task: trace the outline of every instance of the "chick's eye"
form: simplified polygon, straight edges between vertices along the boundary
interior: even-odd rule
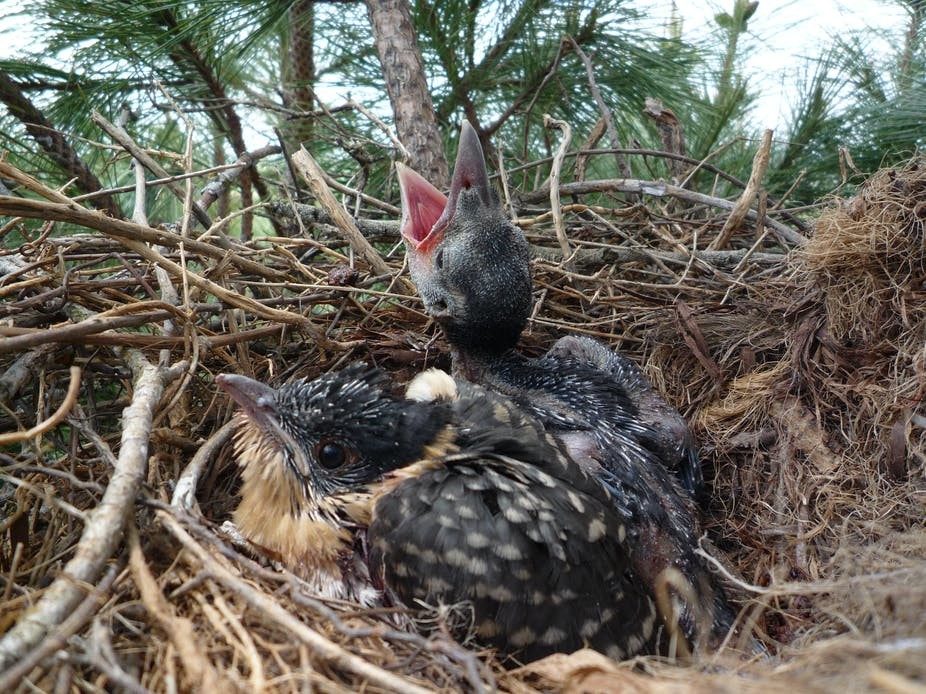
[[[439,249],[435,257],[435,265],[438,270],[443,269],[444,263],[444,249]]]
[[[315,448],[315,456],[321,466],[327,469],[331,470],[339,468],[347,461],[349,457],[347,449],[341,444],[331,441],[320,441]]]

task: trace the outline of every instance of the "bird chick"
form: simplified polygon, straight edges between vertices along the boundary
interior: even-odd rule
[[[638,435],[646,447],[653,451],[656,455],[678,479],[684,489],[698,499],[704,494],[704,482],[703,473],[697,453],[695,440],[684,418],[649,382],[638,365],[629,357],[610,349],[599,341],[586,336],[566,336],[558,340],[549,350],[547,356],[559,360],[569,358],[592,365],[621,385],[631,403],[636,408],[637,420],[645,427]]]
[[[446,407],[427,406],[386,397],[380,388],[389,381],[381,372],[356,365],[336,374],[326,374],[313,381],[299,380],[276,389],[242,375],[220,374],[215,381],[240,405],[234,448],[242,473],[241,501],[232,518],[242,535],[309,582],[318,595],[372,604],[380,600],[365,564],[356,557],[360,538],[354,530],[368,526],[373,496],[365,482],[418,460],[439,456],[451,450],[450,412]]]
[[[399,176],[404,212],[401,231],[406,244],[409,269],[427,310],[443,327],[452,350],[454,372],[509,398],[544,425],[567,450],[571,458],[611,491],[616,507],[626,521],[636,571],[657,591],[669,575],[680,574],[689,589],[680,591],[696,598],[684,600],[677,619],[690,642],[704,642],[700,613],[713,617],[712,640],[718,643],[736,619],[722,586],[698,555],[698,519],[692,503],[702,478],[689,429],[679,414],[651,387],[634,363],[595,341],[566,337],[539,359],[528,359],[513,349],[531,310],[531,290],[527,245],[522,232],[508,220],[494,189],[490,186],[481,147],[474,129],[464,121],[449,197],[444,197],[419,176],[402,167]]]
[[[257,544],[279,552],[284,562],[330,595],[354,598],[380,588],[383,600],[407,606],[468,604],[476,641],[524,662],[555,652],[569,652],[588,645],[616,658],[657,651],[666,641],[653,594],[634,572],[623,519],[616,513],[609,492],[569,459],[541,424],[501,396],[433,371],[415,380],[408,391],[414,400],[392,396],[380,371],[353,366],[310,382],[300,381],[274,389],[242,376],[220,376],[219,383],[242,407],[236,450],[243,472],[242,502],[234,517],[242,533]]]
[[[451,344],[455,374],[498,389],[517,399],[517,393],[492,380],[494,375],[517,370],[513,362],[524,361],[513,349],[527,322],[532,305],[529,248],[522,231],[507,219],[494,188],[490,184],[477,134],[468,122],[463,123],[449,196],[445,196],[414,171],[397,162],[403,213],[400,229],[407,249],[409,271],[429,314],[438,321]],[[692,436],[683,417],[650,385],[634,362],[592,338],[569,336],[560,339],[545,356],[554,369],[565,357],[591,367],[592,378],[609,378],[620,392],[611,408],[618,426],[645,447],[654,448],[657,459],[669,467],[694,497],[702,491],[703,479]]]

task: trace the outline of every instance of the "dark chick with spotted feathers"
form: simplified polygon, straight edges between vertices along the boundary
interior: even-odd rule
[[[242,406],[236,450],[243,472],[242,501],[233,518],[242,534],[304,577],[323,595],[361,600],[367,604],[466,605],[472,614],[471,632],[476,641],[520,662],[590,646],[615,658],[659,652],[666,642],[653,594],[634,572],[625,524],[607,490],[572,461],[540,424],[505,398],[467,383],[457,383],[441,372],[427,372],[411,383],[408,400],[395,397],[380,371],[353,366],[310,382],[301,381],[275,389],[242,376],[219,376],[218,383]]]
[[[476,131],[464,121],[450,192],[447,198],[407,167],[398,167],[404,213],[401,228],[407,249],[409,271],[429,313],[440,323],[451,346],[455,374],[508,397],[543,424],[574,460],[607,488],[628,529],[635,571],[658,593],[671,595],[672,609],[665,608],[667,624],[677,623],[690,644],[719,643],[736,621],[721,584],[697,553],[699,532],[695,503],[703,482],[693,440],[684,420],[648,382],[634,362],[590,338],[566,336],[539,359],[527,359],[514,348],[532,308],[528,245],[522,232],[509,221],[489,180]]]

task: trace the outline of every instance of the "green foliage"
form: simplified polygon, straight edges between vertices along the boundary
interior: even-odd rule
[[[620,145],[659,148],[655,127],[640,114],[646,97],[659,98],[682,122],[689,156],[710,161],[744,179],[760,134],[751,121],[757,91],[742,62],[756,29],[758,3],[733,0],[729,11],[716,14],[714,32],[707,36],[690,37],[676,16],[664,27],[654,27],[631,3],[618,0],[450,0],[414,0],[413,17],[445,143],[451,150],[460,120],[476,116],[513,163],[545,157],[554,145],[541,123],[544,112],[571,123],[576,147],[600,117],[583,63],[566,39],[573,38],[593,63],[596,86],[611,110]],[[276,142],[272,129],[291,118],[282,89],[291,3],[278,0],[202,0],[198,2],[34,0],[20,12],[41,27],[42,41],[28,55],[0,64],[58,128],[71,135],[97,141],[106,139],[89,120],[93,109],[115,121],[126,104],[138,117],[126,126],[144,147],[182,153],[188,133],[185,119],[193,124],[196,167],[235,159],[235,150]],[[870,171],[922,145],[926,90],[922,2],[908,1],[909,27],[893,55],[879,56],[861,36],[845,36],[807,66],[806,85],[777,144],[767,182],[773,194],[782,194],[805,172],[792,200],[811,202],[841,184],[839,150],[845,147],[861,170]],[[391,115],[363,3],[316,3],[314,18],[316,92],[332,107],[351,97],[388,122]],[[370,194],[394,195],[390,165],[395,156],[391,143],[366,116],[350,109],[317,119],[308,148],[336,178],[362,180]],[[16,163],[52,182],[66,179],[24,133],[22,125],[6,115],[0,119],[0,142]],[[74,146],[107,186],[132,182],[129,160],[75,139]],[[153,194],[152,220],[176,214],[175,202]],[[633,157],[634,176],[668,176],[667,169]],[[618,175],[613,157],[600,157],[593,162],[595,176]],[[271,179],[284,177],[281,161],[261,164]],[[165,161],[167,168],[178,172],[180,163]]]

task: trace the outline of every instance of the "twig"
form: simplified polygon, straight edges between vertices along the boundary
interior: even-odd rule
[[[271,214],[301,220],[304,225],[320,224],[333,224],[333,220],[326,210],[315,206],[302,203],[277,200],[269,203],[268,208]],[[400,222],[396,220],[354,219],[355,224],[365,236],[386,236],[398,239]]]
[[[550,199],[555,231],[563,256],[564,261],[569,259],[572,252],[565,229],[560,201],[560,181],[563,159],[571,141],[572,133],[571,127],[564,121],[555,119],[544,113],[544,127],[549,128],[558,128],[564,135],[555,153],[549,179]]]
[[[671,196],[698,204],[702,204],[726,210],[732,210],[736,204],[728,200],[700,193],[662,182],[633,179],[601,179],[563,184],[560,187],[560,195],[577,195],[598,192],[609,192],[614,191],[630,193],[642,193],[658,197]],[[782,238],[795,245],[802,246],[808,242],[806,238],[780,222],[767,218],[765,223]],[[520,198],[524,204],[537,204],[549,195],[549,191],[541,190],[525,194]],[[755,210],[747,210],[745,218],[755,221],[758,215]]]
[[[751,174],[745,189],[733,207],[721,230],[708,247],[708,250],[719,250],[728,244],[733,234],[746,217],[757,195],[769,163],[773,130],[766,130],[761,144],[754,158]],[[758,219],[758,213],[754,213],[754,219]]]
[[[0,328],[0,334],[8,337],[0,343],[0,353],[13,352],[34,346],[52,342],[72,342],[89,335],[115,329],[141,326],[156,320],[165,320],[176,313],[168,309],[149,311],[159,302],[137,303],[117,307],[107,314],[95,315],[77,323],[54,328],[35,330],[19,328]],[[135,315],[120,315],[130,313]]]
[[[131,694],[149,694],[149,690],[142,686],[140,682],[121,666],[110,641],[108,630],[99,616],[93,620],[90,636],[86,638],[74,637],[74,641],[83,649],[84,655],[73,655],[69,653],[64,656],[72,661],[89,665],[95,668],[105,675],[110,682],[115,685],[117,690],[127,692]]]
[[[105,132],[116,142],[122,146],[136,160],[155,175],[163,179],[171,179],[170,174],[152,157],[142,148],[134,140],[123,128],[110,122],[97,111],[92,111],[91,116],[92,121]],[[207,212],[197,204],[193,204],[192,213],[204,227],[209,228],[213,222]],[[185,199],[185,191],[173,181],[169,181],[164,184],[182,203]]]
[[[0,435],[0,446],[8,445],[26,440],[42,434],[58,425],[66,416],[76,401],[80,386],[81,368],[76,366],[71,366],[69,387],[64,400],[53,415],[24,432],[13,432]]]
[[[65,647],[70,637],[75,634],[93,617],[100,605],[107,597],[114,581],[121,569],[121,563],[113,563],[106,572],[103,577],[90,593],[62,623],[43,641],[30,650],[26,651],[18,661],[0,674],[0,691],[12,692],[20,681],[35,668],[47,662],[50,656]]]
[[[282,146],[270,145],[241,155],[234,164],[228,165],[204,186],[198,204],[202,209],[208,209],[242,173],[252,167],[258,161],[268,156],[282,153]]]
[[[47,361],[51,354],[52,349],[50,345],[41,345],[36,348],[20,355],[6,370],[0,377],[0,404],[9,404],[27,381],[35,377],[39,367]]]
[[[128,531],[129,543],[129,564],[134,582],[138,588],[143,603],[173,643],[189,677],[187,686],[197,691],[218,692],[221,678],[209,661],[203,654],[203,649],[196,639],[194,626],[189,619],[177,616],[169,602],[165,599],[145,560],[140,543],[137,529],[134,524],[130,524]]]
[[[338,203],[327,184],[322,169],[304,147],[292,155],[292,159],[298,171],[307,181],[313,193],[354,250],[364,258],[376,274],[391,274],[392,270],[382,257],[365,238],[357,227],[353,220]]]
[[[99,191],[102,187],[99,180],[65,137],[26,96],[19,85],[11,79],[5,71],[0,70],[0,98],[9,110],[9,114],[21,121],[28,132],[66,174],[72,177],[78,188],[85,192]],[[112,195],[104,195],[92,204],[107,211],[112,215],[121,216],[121,211],[117,202]]]
[[[170,182],[175,182],[184,181],[189,178],[196,178],[211,175],[218,174],[230,168],[237,167],[236,163],[224,164],[216,166],[189,172],[180,173],[162,178],[155,178],[147,181],[147,187],[153,187],[162,186]],[[81,202],[95,198],[104,193],[118,193],[133,192],[136,188],[135,183],[126,185],[110,187],[94,193],[88,193],[74,196],[70,199],[75,202]],[[110,146],[120,151],[124,149],[120,146]]]
[[[410,163],[411,156],[407,149],[389,127],[383,121],[361,104],[350,99],[346,105],[359,111],[378,127],[378,128],[385,133],[401,156],[403,162]]]
[[[12,485],[26,490],[36,497],[42,499],[48,506],[57,508],[67,514],[81,521],[85,521],[87,517],[86,513],[67,502],[53,495],[48,487],[40,488],[36,485],[24,480],[8,475],[4,473],[0,473],[0,480]]]
[[[183,239],[174,233],[113,218],[77,205],[66,198],[60,202],[55,202],[14,197],[0,196],[0,214],[70,223],[99,231],[121,241],[125,239],[145,242],[177,249],[182,242],[189,252],[217,260],[225,259],[243,272],[260,276],[273,281],[283,279],[283,275],[272,269],[234,253],[230,253],[211,244],[191,239]],[[13,178],[16,170],[5,162],[0,162],[0,176]]]
[[[294,617],[269,596],[256,590],[221,564],[192,537],[173,516],[159,509],[156,513],[157,518],[201,564],[204,572],[240,597],[259,613],[277,624],[293,636],[309,646],[332,665],[361,677],[367,683],[393,691],[400,691],[412,694],[430,694],[430,690],[414,684],[408,680],[393,674],[357,656],[353,655]]]
[[[228,442],[235,429],[236,425],[235,421],[229,421],[217,431],[203,444],[183,471],[177,481],[171,502],[173,507],[189,512],[196,508],[196,500],[195,496],[199,478],[206,465],[212,461],[218,450]]]
[[[444,654],[450,659],[463,665],[470,685],[477,694],[486,694],[485,683],[479,674],[479,659],[475,653],[463,647],[442,633],[438,633],[435,637],[427,638],[414,631],[399,631],[380,623],[373,626],[355,626],[342,620],[338,613],[326,605],[320,600],[306,596],[298,589],[297,577],[291,576],[289,590],[294,601],[315,611],[330,622],[338,632],[349,638],[358,639],[376,637],[389,641],[412,644],[424,651]],[[495,682],[490,679],[493,691],[496,690]],[[365,614],[369,614],[374,610],[368,610]]]
[[[573,37],[568,37],[573,49],[584,64],[588,79],[590,90],[605,122],[611,146],[616,151],[619,146],[619,142],[611,111],[605,102],[595,79],[594,69],[590,59],[585,53]],[[629,163],[619,152],[615,151],[614,155],[618,170],[624,178],[630,178],[632,174]]]
[[[239,307],[264,318],[294,325],[305,331],[322,346],[334,346],[310,318],[302,315],[266,307],[249,297],[240,294],[192,272],[175,263],[140,241],[133,240],[134,236],[128,233],[123,237],[120,232],[119,237],[124,246],[134,251],[140,256],[162,267],[176,278],[187,281],[213,295],[232,306]],[[160,241],[164,233],[129,223],[111,219],[80,207],[59,206],[52,203],[0,196],[0,213],[11,206],[36,202],[45,208],[42,212],[24,216],[38,216],[46,219],[54,215],[50,208],[54,206],[56,211],[60,210],[62,217],[92,228],[97,222],[104,233],[112,233],[112,224],[129,225],[145,236],[150,232]],[[182,241],[191,252],[198,248],[209,249],[208,255],[215,253],[227,258],[235,265],[245,260],[236,255],[227,256],[210,244],[181,239],[172,234],[165,234],[176,246]],[[265,276],[270,271],[258,263],[249,260],[248,265],[253,265],[260,269],[258,274]],[[0,162],[0,174],[3,174],[3,162]],[[5,346],[0,343],[0,350]],[[75,216],[82,221],[74,220]]]

